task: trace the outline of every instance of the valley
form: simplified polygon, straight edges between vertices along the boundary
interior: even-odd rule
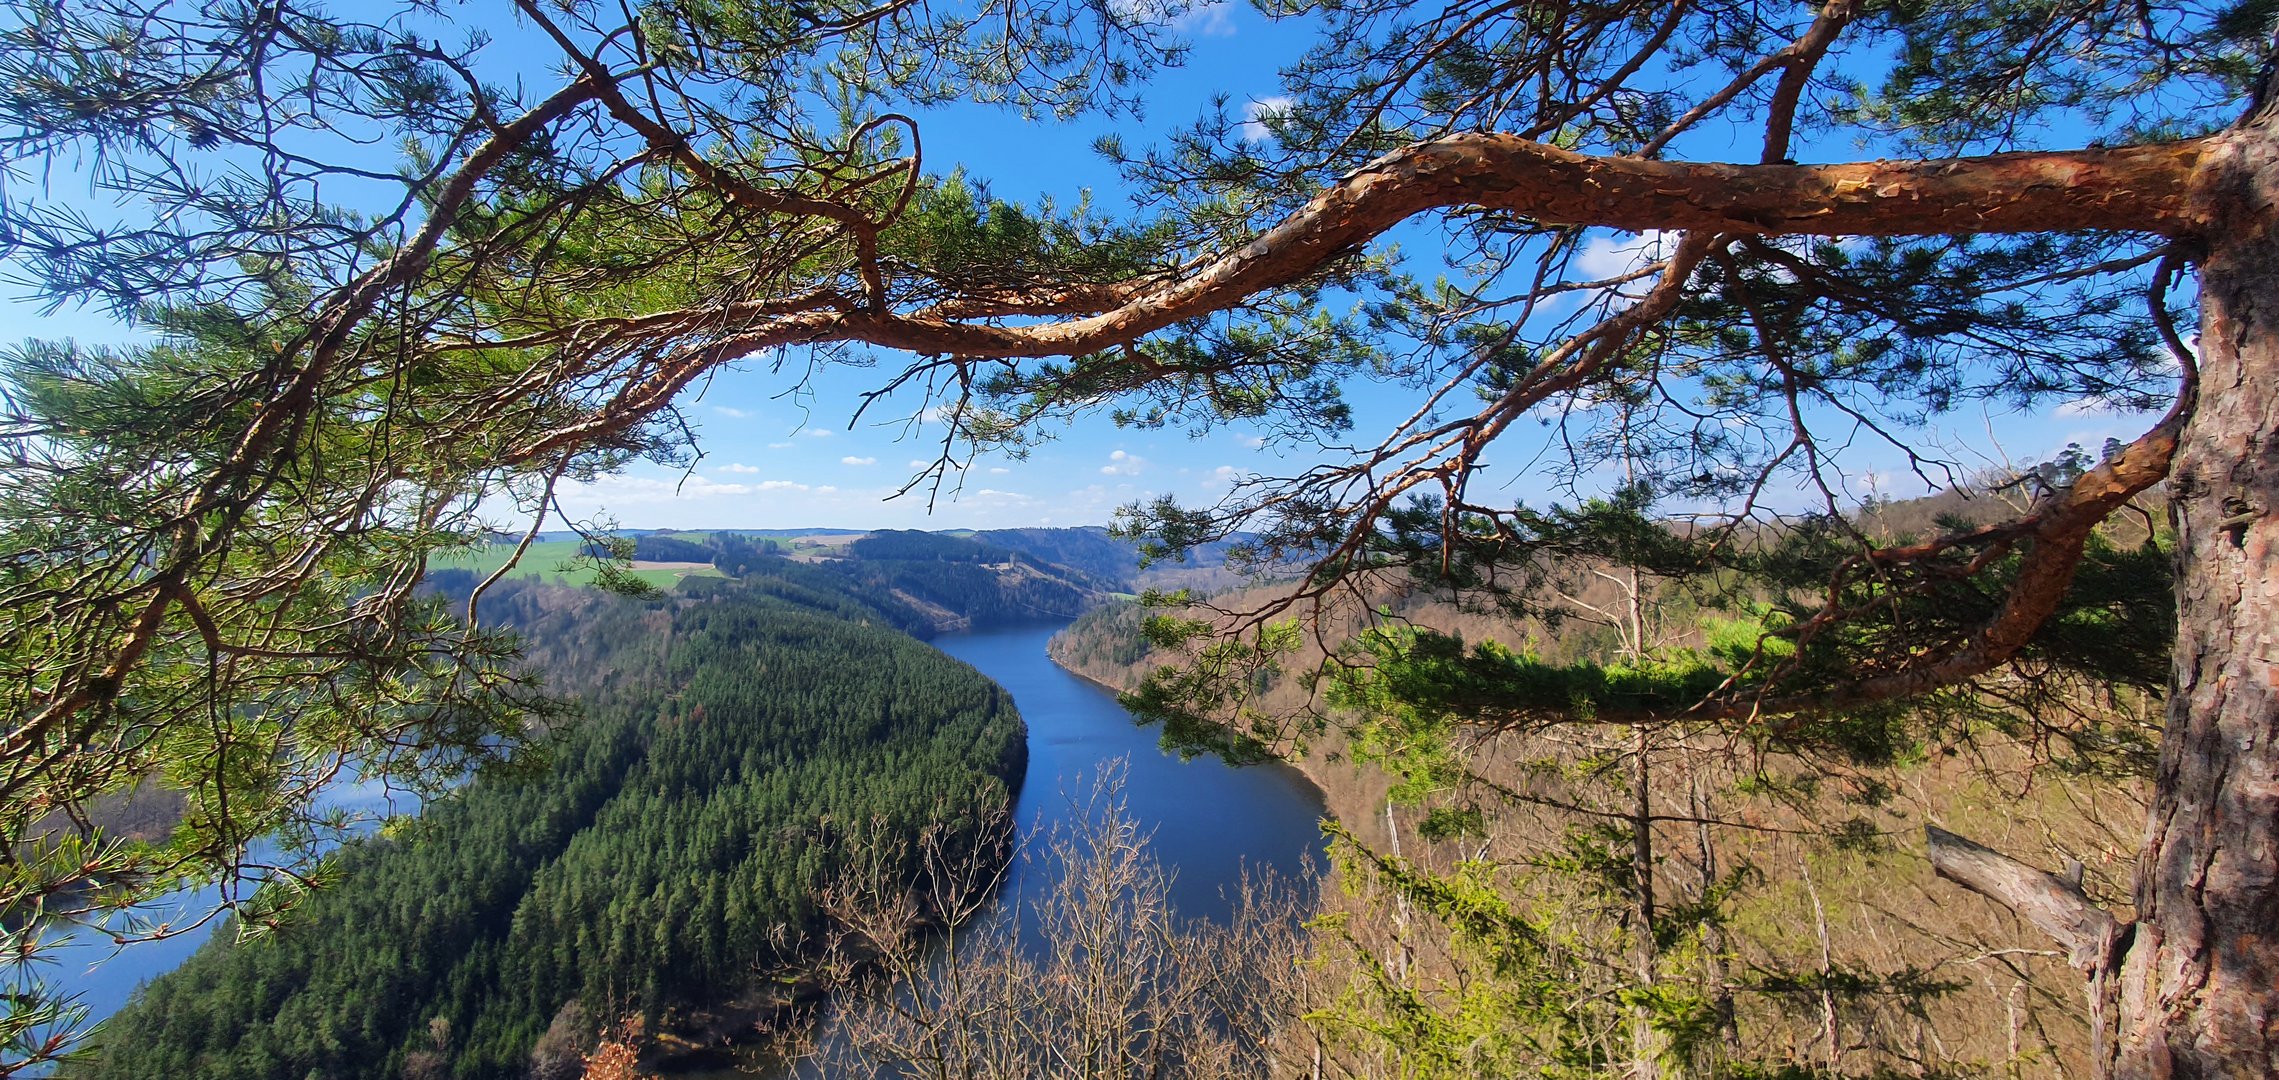
[[[1016,849],[1080,822],[1084,791],[1108,773],[1168,867],[1177,919],[1224,919],[1246,871],[1300,883],[1321,870],[1320,795],[1287,767],[1242,770],[1169,756],[1104,691],[1053,666],[1045,642],[1079,610],[1103,602],[1130,582],[962,537],[891,533],[757,541],[697,535],[639,539],[640,553],[678,556],[671,585],[620,598],[596,590],[586,541],[531,545],[532,572],[504,575],[479,600],[484,621],[514,628],[550,692],[571,705],[518,767],[480,777],[435,806],[343,792],[341,809],[374,814],[375,835],[348,843],[332,860],[325,886],[249,937],[241,919],[186,936],[132,946],[64,984],[85,994],[99,1027],[92,1062],[65,1068],[67,1076],[551,1077],[609,1036],[636,1029],[644,1067],[679,1072],[768,1052],[761,1028],[788,1023],[808,993],[796,990],[830,930],[817,904],[854,862],[899,850],[923,832],[1004,866],[991,919],[1014,917],[1055,890],[1047,864]],[[439,601],[456,605],[506,561],[495,551],[471,564],[442,560],[433,574]],[[188,908],[216,901],[211,892],[176,899]]]

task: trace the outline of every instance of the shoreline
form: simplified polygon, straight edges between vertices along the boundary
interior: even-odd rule
[[[1323,808],[1324,817],[1341,822],[1344,816],[1339,814],[1332,800],[1328,786],[1312,771],[1313,761],[1310,756],[1294,759],[1277,754],[1274,763],[1288,768],[1298,775],[1312,791]],[[1104,680],[1071,667],[1051,653],[1049,638],[1046,657],[1057,669],[1085,683],[1118,696],[1126,692],[1123,688],[1115,686]]]

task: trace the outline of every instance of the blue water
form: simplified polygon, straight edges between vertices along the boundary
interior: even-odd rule
[[[1055,622],[944,636],[931,644],[975,668],[1010,692],[1028,728],[1029,761],[1013,816],[1024,851],[1010,865],[994,904],[978,922],[1019,917],[1018,945],[1040,960],[1044,942],[1034,916],[1037,901],[1049,897],[1057,864],[1041,850],[1055,829],[1079,827],[1098,778],[1104,771],[1121,776],[1122,813],[1148,837],[1148,851],[1171,875],[1169,902],[1173,919],[1229,921],[1245,872],[1269,871],[1287,886],[1309,881],[1326,867],[1326,842],[1318,825],[1326,810],[1320,792],[1295,769],[1276,763],[1235,769],[1212,757],[1185,761],[1160,749],[1157,729],[1140,727],[1111,692],[1055,666],[1046,654],[1047,641],[1067,623]],[[756,1072],[765,1080],[838,1080],[813,1061],[790,1067],[764,1057],[737,1070],[690,1072],[675,1080],[739,1080]],[[814,1036],[826,1047],[837,1045],[836,1025],[827,1017]],[[969,927],[964,941],[988,940],[980,925]]]
[[[946,636],[932,643],[949,655],[971,665],[1010,691],[1029,729],[1030,759],[1014,817],[1023,839],[1034,840],[1078,816],[1076,807],[1104,765],[1121,764],[1127,813],[1149,833],[1152,853],[1175,874],[1170,902],[1178,916],[1224,919],[1230,909],[1229,899],[1245,868],[1269,868],[1290,882],[1322,868],[1325,845],[1318,823],[1325,809],[1319,792],[1296,770],[1277,764],[1233,769],[1213,757],[1184,761],[1159,749],[1157,729],[1139,727],[1108,691],[1058,668],[1046,655],[1046,641],[1065,624],[1049,623]],[[1038,879],[1049,861],[1025,860],[1011,868],[1001,903],[1025,905],[1051,885]]]
[[[1320,869],[1325,845],[1317,823],[1325,809],[1318,791],[1295,770],[1278,764],[1233,769],[1214,759],[1182,760],[1159,749],[1155,730],[1137,726],[1110,692],[1070,674],[1049,661],[1045,643],[1065,624],[1056,622],[946,636],[932,643],[1009,690],[1029,728],[1029,766],[1013,813],[1023,840],[1039,838],[1080,815],[1077,808],[1103,767],[1122,770],[1125,811],[1151,838],[1152,853],[1174,874],[1170,900],[1178,917],[1224,919],[1245,868],[1269,868],[1289,882]],[[220,924],[218,919],[191,933],[117,949],[91,940],[58,950],[52,981],[80,997],[94,1022],[118,1010],[140,984],[179,965]],[[1019,860],[1011,867],[998,904],[1025,906],[1049,889],[1050,860]],[[387,793],[351,788],[326,802],[355,808],[401,812],[403,804],[383,805]],[[184,913],[211,911],[215,894],[211,890],[170,898]]]
[[[96,1023],[122,1009],[139,986],[181,964],[226,921],[215,912],[223,894],[220,885],[164,896],[139,912],[133,925],[120,919],[114,926],[187,925],[191,928],[163,937],[116,946],[106,934],[80,929],[62,936],[48,954],[54,963],[41,974],[50,987],[72,996],[86,1008],[85,1024]],[[319,799],[320,809],[343,809],[362,819],[367,829],[386,816],[411,812],[419,805],[413,796],[377,783],[345,784],[326,790]],[[254,858],[262,857],[262,844],[255,844]]]

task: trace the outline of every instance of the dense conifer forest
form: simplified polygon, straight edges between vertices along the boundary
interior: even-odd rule
[[[1076,617],[1103,592],[1113,591],[1116,583],[1005,548],[950,535],[903,530],[884,530],[853,541],[846,550],[853,558],[831,564],[865,587],[963,614],[977,624],[1002,623]]]
[[[910,835],[934,822],[953,822],[961,845],[1002,843],[978,824],[1009,799],[1026,759],[1023,728],[1008,697],[977,673],[902,634],[871,605],[785,564],[748,586],[712,581],[695,596],[642,602],[508,583],[483,601],[486,616],[516,623],[559,684],[582,694],[581,714],[550,739],[544,762],[518,776],[482,778],[386,836],[352,843],[337,858],[338,881],[312,896],[276,931],[242,943],[226,929],[180,969],[153,982],[100,1035],[100,1058],[67,1074],[85,1077],[520,1077],[530,1070],[532,1049],[557,1015],[584,1015],[598,1023],[722,1000],[788,967],[821,923],[814,897],[853,860],[894,846],[848,842],[865,834]]]

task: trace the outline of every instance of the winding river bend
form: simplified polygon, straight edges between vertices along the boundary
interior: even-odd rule
[[[1327,808],[1318,789],[1295,769],[1277,762],[1235,769],[1212,757],[1185,761],[1161,749],[1155,728],[1143,728],[1117,703],[1115,693],[1058,667],[1047,655],[1047,641],[1068,623],[1057,621],[941,636],[930,644],[975,668],[1011,694],[1028,728],[1029,759],[1013,816],[1022,843],[1032,850],[1058,827],[1079,825],[1082,800],[1104,768],[1121,769],[1124,812],[1149,839],[1150,853],[1172,874],[1169,902],[1175,918],[1228,921],[1244,871],[1269,870],[1286,882],[1300,882],[1325,869],[1327,845],[1318,825]],[[1016,858],[986,920],[1024,911],[1053,888],[1054,860]],[[813,1063],[791,1068],[765,1060],[758,1065],[765,1080],[828,1080]],[[735,1070],[686,1073],[676,1080],[736,1080]],[[819,1036],[827,1044],[835,1039],[827,1018]],[[1023,930],[1023,948],[1038,947]]]
[[[1074,797],[1085,792],[1104,765],[1122,762],[1126,811],[1151,838],[1152,851],[1175,874],[1170,901],[1179,916],[1224,919],[1231,909],[1229,898],[1245,867],[1268,867],[1290,881],[1321,867],[1325,844],[1317,824],[1325,808],[1318,791],[1294,769],[1275,763],[1236,770],[1210,758],[1184,762],[1158,748],[1155,729],[1138,727],[1110,692],[1060,668],[1047,657],[1046,642],[1066,623],[1050,622],[945,636],[932,643],[1009,690],[1029,728],[1029,762],[1014,816],[1023,839],[1042,837],[1075,815]],[[212,930],[211,924],[196,933],[117,951],[91,944],[67,948],[55,976],[65,989],[80,993],[95,1021],[121,1008],[134,987],[178,965]],[[998,904],[1026,905],[1050,889],[1047,861],[1019,861],[1012,867]],[[210,894],[193,894],[183,910],[205,910],[214,901]],[[336,801],[358,805],[380,795],[350,790]]]
[[[1224,919],[1230,909],[1228,899],[1245,866],[1270,868],[1287,880],[1297,880],[1310,866],[1318,873],[1326,847],[1318,823],[1325,809],[1319,790],[1294,769],[1277,763],[1234,769],[1211,757],[1184,762],[1159,748],[1156,729],[1139,727],[1108,691],[1058,667],[1046,655],[1046,641],[1066,623],[1049,623],[946,636],[932,642],[942,651],[969,664],[1009,691],[1028,726],[1030,758],[1014,816],[1023,839],[1038,838],[1073,816],[1072,796],[1085,792],[1104,763],[1124,761],[1127,812],[1152,838],[1151,849],[1167,868],[1176,871],[1171,900],[1180,916]],[[1013,866],[1000,904],[1025,904],[1051,886],[1028,863]]]

